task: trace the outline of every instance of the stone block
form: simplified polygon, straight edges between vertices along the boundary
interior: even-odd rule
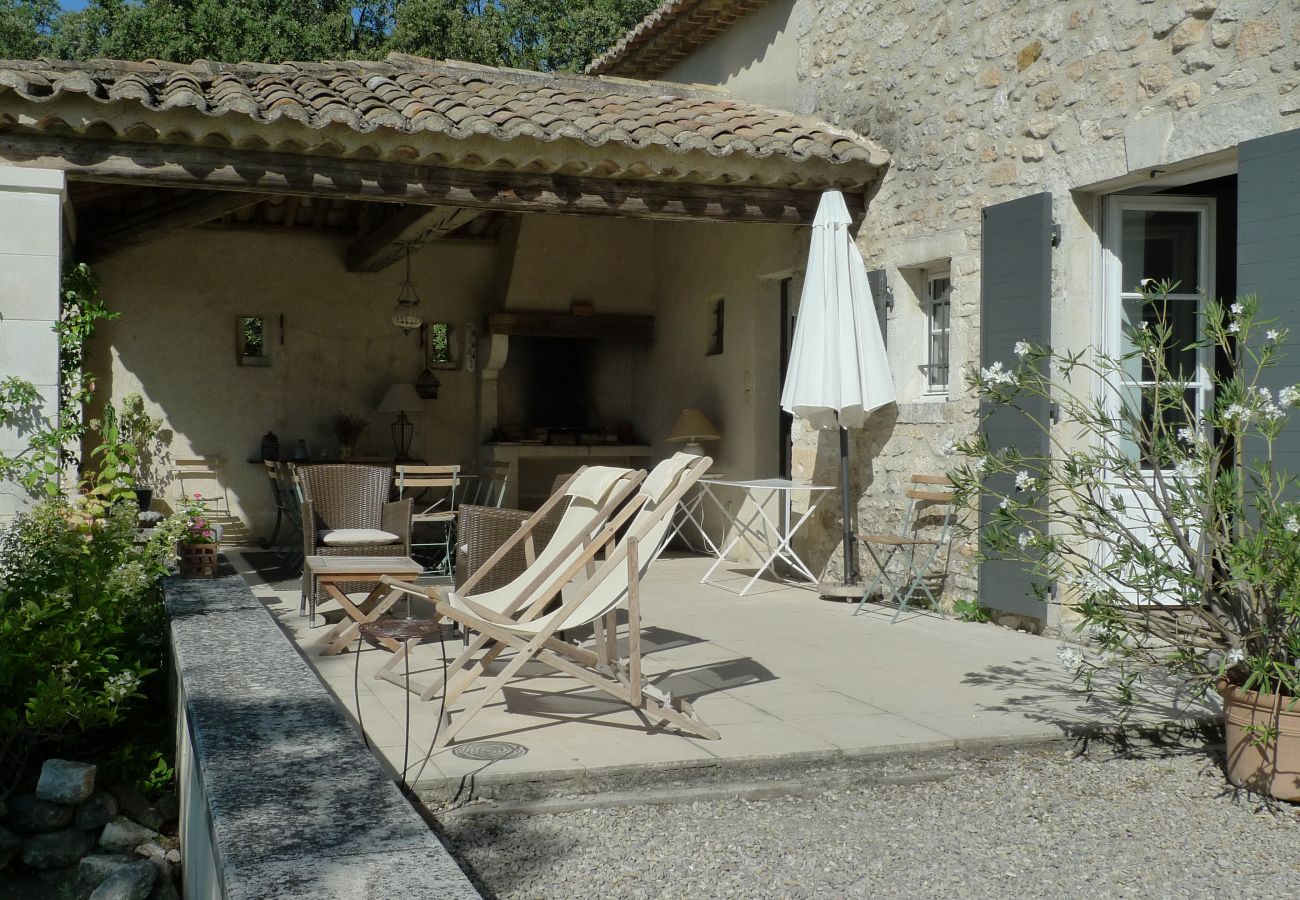
[[[1204,40],[1207,32],[1207,27],[1204,21],[1194,18],[1186,18],[1173,31],[1170,37],[1171,47],[1174,53],[1178,53]]]
[[[157,876],[155,868],[148,862],[139,862],[118,868],[96,887],[90,895],[90,900],[147,900],[154,887]]]
[[[59,258],[61,251],[61,209],[59,195],[22,193],[0,190],[0,253],[0,259],[9,256],[38,256]]]
[[[125,817],[119,815],[105,826],[99,841],[100,846],[108,850],[123,852],[133,852],[135,848],[150,841],[156,836],[156,832]]]
[[[119,806],[115,798],[109,792],[100,790],[95,792],[77,809],[75,817],[75,826],[83,830],[93,830],[104,826],[118,814]]]
[[[1275,21],[1263,19],[1257,19],[1242,22],[1237,31],[1235,41],[1235,50],[1238,58],[1252,58],[1266,54],[1283,46],[1285,42],[1281,26]]]
[[[24,256],[0,253],[0,315],[7,319],[32,319],[52,321],[58,316],[59,288],[60,277],[58,259],[46,256]]]
[[[93,765],[74,761],[55,759],[48,759],[42,766],[36,790],[36,796],[40,799],[63,804],[79,804],[88,799],[93,792],[97,767]]]
[[[78,875],[78,883],[83,893],[87,893],[96,887],[117,870],[124,867],[139,864],[138,858],[126,855],[97,853],[88,855],[82,858],[79,864]]]
[[[58,383],[58,344],[52,321],[7,319],[0,323],[0,371],[3,375],[20,377],[39,386],[54,385]]]
[[[72,828],[62,830],[32,835],[24,840],[21,857],[23,863],[32,868],[39,869],[67,868],[78,864],[79,860],[90,852],[94,846],[93,834]]]
[[[29,833],[53,832],[66,827],[72,822],[75,811],[73,807],[49,802],[38,798],[34,795],[20,795],[9,798],[6,824],[18,832]]]
[[[1238,89],[1253,86],[1258,80],[1258,74],[1248,69],[1237,69],[1218,78],[1215,82],[1215,86],[1224,89]]]

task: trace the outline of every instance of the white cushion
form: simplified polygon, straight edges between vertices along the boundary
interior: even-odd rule
[[[378,529],[366,529],[344,529],[322,530],[317,533],[320,543],[330,546],[384,545],[397,543],[400,539],[398,535]]]

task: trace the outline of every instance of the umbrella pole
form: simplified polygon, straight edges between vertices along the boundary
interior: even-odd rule
[[[844,566],[844,585],[858,584],[858,577],[852,529],[849,470],[849,445],[847,428],[840,424],[839,430],[842,496],[842,507],[844,536],[843,540]]]

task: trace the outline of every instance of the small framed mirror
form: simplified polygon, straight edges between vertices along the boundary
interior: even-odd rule
[[[247,315],[237,317],[237,363],[242,366],[269,366],[271,363],[269,355],[269,343],[265,317]]]
[[[461,365],[453,341],[453,326],[446,322],[429,322],[422,326],[425,332],[426,367],[433,369],[458,369]]]

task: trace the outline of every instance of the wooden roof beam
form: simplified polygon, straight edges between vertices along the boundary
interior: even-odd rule
[[[354,242],[347,252],[347,269],[353,272],[377,272],[400,260],[408,247],[413,248],[436,241],[456,230],[481,214],[483,210],[444,206],[410,206],[403,209]]]
[[[239,209],[261,202],[266,197],[260,194],[204,191],[185,191],[139,208],[115,220],[106,228],[82,233],[78,236],[79,254],[90,261],[97,261],[176,230],[194,227],[220,218]]]

